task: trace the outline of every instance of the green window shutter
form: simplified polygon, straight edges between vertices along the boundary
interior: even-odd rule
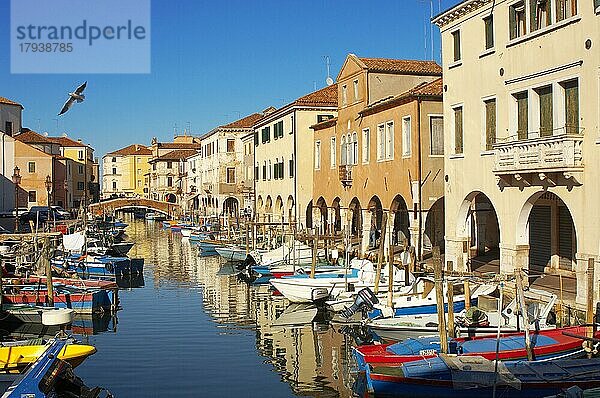
[[[431,155],[444,155],[444,148],[443,125],[443,117],[432,117],[430,122],[431,138]]]
[[[289,161],[289,173],[290,177],[293,177],[294,175],[294,161],[295,160],[291,159]]]
[[[256,130],[254,133],[254,145],[257,146],[259,145],[258,133]]]
[[[493,15],[491,15],[485,19],[484,22],[485,33],[486,49],[489,49],[494,47],[494,34],[493,25],[494,27],[493,20]]]
[[[455,121],[455,154],[463,154],[463,111],[462,107],[454,109]]]
[[[545,137],[553,135],[553,115],[552,90],[551,86],[538,90],[539,99],[540,107],[540,137]]]
[[[564,84],[565,96],[565,113],[566,111],[565,120],[565,129],[567,134],[577,134],[579,131],[579,104],[578,81],[574,80]],[[600,0],[598,0],[595,2],[600,3]]]
[[[538,23],[537,4],[538,0],[530,0],[529,4],[530,16],[530,31],[534,31],[538,29]]]
[[[527,93],[521,93],[516,96],[517,100],[518,124],[517,129],[518,139],[523,140],[528,138],[528,100]]]
[[[510,6],[512,7],[509,7],[509,22],[510,38],[513,39],[517,37],[517,26],[516,15],[516,11],[514,6]]]
[[[496,100],[491,100],[486,102],[486,150],[493,150],[493,145],[496,141]]]
[[[454,53],[454,61],[458,61],[461,59],[460,38],[460,31],[456,31],[452,33],[453,37]]]

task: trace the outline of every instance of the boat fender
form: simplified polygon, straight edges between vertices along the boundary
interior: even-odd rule
[[[113,272],[114,270],[113,263],[110,263],[110,262],[106,264],[105,269],[109,272]]]

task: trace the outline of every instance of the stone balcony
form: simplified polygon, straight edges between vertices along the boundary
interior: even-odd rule
[[[583,171],[582,147],[584,138],[583,134],[563,134],[546,137],[533,138],[495,143],[493,147],[495,154],[495,161],[494,174],[499,177],[514,176],[518,181],[522,175],[535,173],[539,175],[540,180],[544,180],[547,174],[561,174],[566,178],[571,178],[572,173]]]

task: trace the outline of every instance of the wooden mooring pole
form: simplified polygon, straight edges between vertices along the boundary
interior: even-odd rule
[[[448,354],[448,339],[445,316],[444,305],[443,282],[443,272],[439,246],[438,248],[436,245],[433,249],[433,258],[434,276],[436,296],[436,300],[438,319],[438,328],[440,339],[440,347],[443,354]]]
[[[524,328],[525,336],[525,342],[528,360],[531,361],[533,360],[533,354],[529,332],[529,321],[527,312],[527,308],[525,302],[523,287],[522,272],[520,266],[515,270],[516,284],[517,301],[520,312],[523,317]]]
[[[448,312],[448,332],[451,337],[455,337],[454,310],[454,300],[453,289],[453,285],[448,279],[447,286]],[[453,261],[447,261],[447,270],[450,275],[453,271]]]
[[[50,260],[51,252],[51,241],[49,237],[45,237],[43,241],[43,252],[42,260],[44,265],[46,276],[48,306],[54,307],[54,301],[53,286],[52,275],[51,258]]]
[[[595,258],[588,258],[587,277],[587,297],[586,320],[586,324],[594,324],[595,317],[594,316],[595,305],[594,304],[594,284]],[[588,332],[588,337],[594,337],[593,333],[595,332],[596,327],[594,326]]]
[[[374,293],[377,294],[379,293],[380,277],[383,259],[384,259],[385,251],[384,245],[385,243],[385,232],[381,235],[381,239],[379,248],[378,259],[376,269],[375,282],[374,289]],[[383,213],[382,220],[382,231],[385,231],[387,222],[387,213]],[[373,214],[372,217],[376,217],[376,214]]]
[[[393,309],[393,296],[394,274],[394,247],[390,239],[388,259],[389,260],[388,279],[388,298],[387,296],[388,306]]]

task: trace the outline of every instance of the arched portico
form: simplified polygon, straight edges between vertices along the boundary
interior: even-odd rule
[[[392,216],[393,227],[392,232],[392,240],[393,244],[398,245],[404,244],[408,246],[411,244],[410,222],[409,217],[408,208],[404,199],[401,195],[396,195],[391,204],[390,208]]]

